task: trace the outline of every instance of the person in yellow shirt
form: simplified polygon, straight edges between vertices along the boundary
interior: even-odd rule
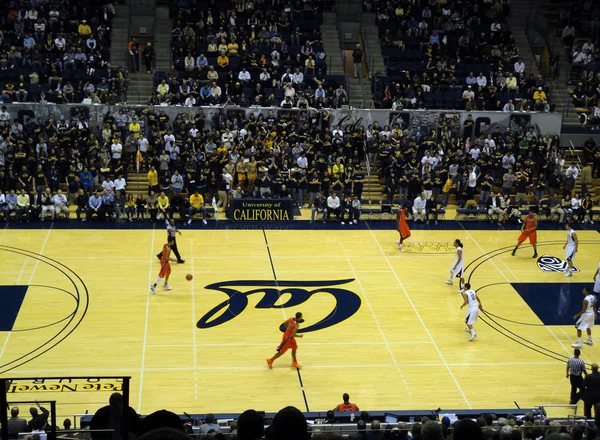
[[[332,175],[337,179],[344,175],[345,171],[345,167],[344,166],[341,162],[341,158],[337,158],[335,163],[332,168]]]
[[[169,217],[169,213],[170,203],[169,199],[164,192],[161,192],[157,200],[158,210],[157,220],[159,220],[163,218],[168,219]]]
[[[226,55],[224,51],[223,50],[217,59],[217,64],[223,69],[225,69],[229,64],[229,59]]]
[[[148,186],[148,194],[152,191],[157,192],[158,188],[158,175],[157,171],[154,166],[151,166],[150,169],[147,174]]]
[[[129,125],[129,130],[135,139],[139,139],[140,135],[140,132],[141,128],[139,123],[137,120],[137,118],[133,118],[132,122]]]
[[[448,204],[448,203],[450,192],[453,186],[453,181],[451,177],[448,177],[442,189],[442,198],[441,205],[444,209]]]
[[[543,107],[547,102],[547,97],[542,87],[538,87],[538,89],[534,92],[533,97],[533,99],[536,105],[536,106],[541,106],[543,111]]]
[[[202,195],[196,190],[189,198],[190,207],[188,209],[188,214],[189,218],[187,224],[191,224],[193,219],[194,215],[200,212],[202,213],[202,220],[203,224],[207,224],[206,217],[206,209],[204,205],[204,199]]]
[[[239,46],[236,42],[235,39],[231,39],[233,40],[228,44],[228,56],[238,56]]]
[[[79,35],[83,36],[87,36],[91,34],[92,32],[90,27],[87,23],[86,20],[82,20],[78,27],[78,31]]]

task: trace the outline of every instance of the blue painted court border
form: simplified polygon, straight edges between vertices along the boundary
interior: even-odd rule
[[[176,226],[182,230],[316,230],[336,230],[357,231],[380,230],[397,230],[396,222],[392,220],[374,221],[342,225],[336,222],[324,223],[317,221],[311,224],[309,220],[295,220],[289,223],[264,223],[260,222],[234,223],[227,221],[209,221],[208,225],[203,225],[201,221],[196,220],[190,225],[176,220]],[[3,229],[52,229],[97,230],[107,229],[128,230],[145,230],[164,227],[164,221],[159,221],[153,224],[149,221],[138,222],[110,223],[102,222],[84,223],[73,220],[67,221],[62,220],[53,222],[23,224],[8,222]],[[424,230],[463,230],[514,231],[520,230],[521,225],[515,224],[507,224],[501,225],[484,221],[470,221],[444,220],[437,225],[409,222],[410,229],[415,231]],[[546,222],[541,222],[537,225],[539,230],[565,230],[564,225]],[[584,224],[573,225],[576,230],[591,231],[600,231],[600,222],[594,225]]]

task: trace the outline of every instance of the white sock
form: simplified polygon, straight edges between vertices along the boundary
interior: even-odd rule
[[[474,329],[470,329],[470,334],[473,335],[475,334]]]
[[[581,337],[578,337],[577,339],[577,343],[581,343],[582,341]]]
[[[159,283],[160,285],[161,280],[163,279],[162,277],[158,277],[155,283],[154,284],[155,288]]]

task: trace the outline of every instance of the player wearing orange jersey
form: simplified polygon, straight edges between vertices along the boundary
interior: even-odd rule
[[[300,338],[304,336],[297,333],[299,328],[299,324],[303,322],[302,313],[297,312],[294,317],[288,319],[280,326],[284,329],[284,333],[281,343],[277,349],[277,353],[271,358],[267,359],[267,364],[270,370],[273,368],[273,362],[284,354],[288,349],[292,349],[292,367],[299,369],[302,367],[298,364],[296,357],[297,345],[295,338]]]
[[[399,240],[395,242],[398,246],[398,249],[402,252],[404,252],[403,247],[403,242],[411,236],[411,232],[408,226],[406,219],[406,212],[408,209],[407,205],[403,204],[398,212],[397,221],[397,229],[399,233]]]
[[[156,281],[150,288],[153,294],[156,294],[156,288],[163,278],[165,279],[164,288],[166,290],[172,290],[172,287],[168,285],[168,281],[171,273],[171,269],[170,262],[172,261],[174,262],[178,260],[170,257],[171,253],[171,246],[173,246],[174,242],[171,238],[165,246],[164,244],[161,254],[162,254],[160,263],[161,267],[158,277]]]
[[[515,256],[517,250],[524,241],[528,238],[530,243],[533,247],[534,251],[534,254],[532,258],[536,258],[538,256],[537,249],[537,234],[538,218],[535,211],[533,209],[529,211],[529,214],[525,218],[517,244],[512,252],[512,256]]]

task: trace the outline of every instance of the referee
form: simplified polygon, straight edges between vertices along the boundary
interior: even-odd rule
[[[182,259],[177,246],[176,235],[181,233],[175,226],[175,222],[173,219],[165,220],[167,227],[167,242],[172,240],[173,244],[171,247],[172,252],[174,253],[177,259],[177,263],[181,264],[186,262]],[[156,256],[160,260],[162,257],[162,251]]]
[[[570,404],[576,404],[580,400],[583,389],[583,376],[587,375],[585,363],[580,358],[580,349],[574,349],[574,356],[567,361],[566,373],[566,377],[570,379],[571,388],[570,397]]]

